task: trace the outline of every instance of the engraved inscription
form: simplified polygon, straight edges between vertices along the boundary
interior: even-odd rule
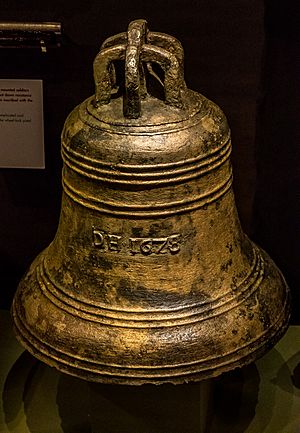
[[[97,229],[93,229],[93,245],[104,252],[118,252],[122,251],[127,252],[133,255],[140,254],[146,256],[150,255],[169,254],[176,254],[180,251],[181,245],[181,234],[174,234],[169,236],[156,238],[152,237],[133,237],[127,238],[124,236],[108,233],[102,230]]]
[[[113,251],[117,252],[121,250],[121,236],[118,236],[113,234],[109,234],[103,231],[94,229],[93,232],[93,240],[94,246],[106,251]]]
[[[145,255],[156,254],[165,254],[169,253],[174,254],[178,253],[180,250],[180,234],[176,234],[167,237],[159,238],[130,238],[130,252],[133,254],[141,254]]]

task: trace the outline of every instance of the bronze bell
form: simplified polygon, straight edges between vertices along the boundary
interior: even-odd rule
[[[122,384],[164,383],[180,383],[212,377],[255,360],[277,342],[287,328],[289,316],[289,292],[281,273],[265,252],[252,243],[241,229],[232,191],[232,172],[229,157],[231,150],[230,133],[225,117],[220,108],[203,96],[186,88],[183,75],[183,49],[176,39],[165,34],[148,31],[144,19],[131,22],[127,33],[122,33],[105,40],[94,62],[95,95],[82,103],[68,117],[62,134],[63,178],[63,196],[59,226],[54,241],[36,259],[19,285],[12,308],[17,337],[34,356],[62,371],[88,380]],[[116,65],[120,66],[120,59],[125,64],[124,95],[116,83]],[[149,92],[148,81],[156,80],[165,92],[162,100]],[[163,83],[159,71],[163,70]]]

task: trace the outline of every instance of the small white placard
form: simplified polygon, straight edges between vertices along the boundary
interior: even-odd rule
[[[8,80],[0,79],[0,167],[9,168],[45,168],[44,145],[43,110],[43,95],[42,80]]]

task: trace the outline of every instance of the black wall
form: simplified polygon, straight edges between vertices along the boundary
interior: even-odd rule
[[[11,0],[1,5],[0,20],[49,21],[62,21],[64,34],[62,48],[49,50],[45,55],[38,50],[0,50],[1,67],[0,78],[40,78],[44,80],[44,101],[46,170],[0,169],[0,263],[1,305],[8,309],[18,281],[36,254],[53,239],[59,215],[61,190],[60,134],[65,118],[74,106],[93,93],[92,63],[102,41],[109,36],[126,30],[128,23],[135,18],[147,18],[151,30],[164,32],[176,36],[182,43],[185,50],[185,73],[188,86],[200,92],[220,105],[226,114],[232,130],[233,144],[234,185],[237,205],[245,231],[253,235],[253,228],[258,242],[265,244],[271,254],[273,246],[268,240],[269,234],[263,237],[262,219],[257,210],[253,219],[253,199],[256,192],[256,210],[262,201],[261,185],[266,183],[261,174],[266,173],[260,143],[264,126],[268,121],[268,107],[264,90],[266,75],[274,73],[284,88],[285,82],[281,82],[282,70],[276,71],[276,65],[265,66],[265,81],[261,82],[262,68],[262,58],[270,56],[269,26],[267,30],[267,44],[264,51],[264,1],[252,0],[233,0],[229,2],[215,0],[149,1],[73,1],[29,1]],[[266,9],[269,23],[274,10],[268,3]],[[258,191],[256,187],[256,168],[255,151],[259,168]],[[260,107],[258,119],[259,131],[256,135],[257,101]],[[289,220],[289,211],[286,207],[284,219]],[[285,124],[278,127],[284,135]],[[285,104],[284,90],[281,98]],[[277,35],[281,40],[285,35]],[[273,190],[272,197],[277,195]]]
[[[261,91],[257,114],[256,164],[257,170],[257,182],[255,196],[253,218],[253,236],[272,256],[283,272],[292,290],[293,321],[300,324],[300,256],[299,252],[300,238],[300,128],[299,124],[300,102],[300,3],[294,0],[278,1],[267,0],[265,18],[265,47]]]

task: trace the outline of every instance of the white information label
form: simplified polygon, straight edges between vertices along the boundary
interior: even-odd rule
[[[45,168],[44,145],[43,110],[43,95],[42,80],[8,80],[0,79],[0,167],[11,168]]]

